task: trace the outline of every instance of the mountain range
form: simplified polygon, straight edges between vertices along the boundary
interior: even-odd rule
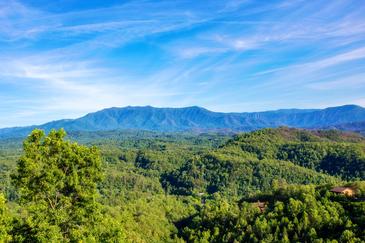
[[[262,128],[283,126],[314,129],[322,128],[326,129],[331,128],[355,131],[365,131],[365,108],[355,105],[346,105],[342,106],[321,109],[284,109],[272,111],[233,113],[214,112],[197,106],[181,108],[157,108],[149,106],[137,107],[130,106],[121,108],[110,108],[91,113],[77,119],[68,119],[49,122],[44,124],[24,127],[17,127],[0,129],[0,138],[10,138],[26,136],[31,130],[38,128],[47,130],[63,128],[67,131],[101,131],[127,129],[130,130],[142,130],[168,132],[195,131],[250,131]]]

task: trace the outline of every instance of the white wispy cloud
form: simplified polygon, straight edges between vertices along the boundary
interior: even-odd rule
[[[364,88],[365,86],[365,73],[363,74],[359,74],[345,77],[328,81],[322,82],[309,83],[307,86],[308,87],[315,90],[330,90],[343,89],[341,90],[350,89],[355,89]]]
[[[0,1],[0,44],[3,48],[0,52],[0,86],[10,90],[14,95],[4,95],[5,91],[0,94],[6,101],[0,111],[12,106],[19,109],[12,119],[0,120],[0,127],[21,120],[38,123],[52,119],[76,116],[110,106],[139,105],[171,106],[202,105],[212,109],[236,110],[257,109],[267,106],[284,106],[288,99],[300,95],[300,89],[307,89],[316,93],[346,89],[346,84],[360,90],[349,101],[363,100],[360,93],[363,87],[365,48],[365,6],[352,1],[320,1],[286,0],[263,3],[250,0],[215,1],[208,4],[204,2],[135,0],[107,7],[59,12],[51,12],[20,0]],[[128,59],[137,47],[123,48],[133,43],[147,45],[152,54],[139,53],[137,58]],[[314,101],[298,96],[298,104],[322,104],[318,97]],[[16,88],[28,93],[20,99],[16,93]],[[336,94],[343,100],[348,96]]]
[[[275,5],[263,6],[261,10],[267,16],[248,21],[241,15],[245,16],[244,10],[239,14],[235,20],[217,20],[218,28],[201,33],[193,39],[180,41],[171,47],[170,50],[179,56],[184,58],[188,57],[192,58],[202,55],[211,55],[215,54],[220,55],[224,52],[243,52],[266,48],[272,49],[273,45],[295,44],[296,45],[302,44],[304,45],[309,42],[314,43],[325,41],[331,46],[348,45],[365,39],[365,18],[361,13],[365,12],[365,7],[351,9],[347,14],[340,16],[336,15],[347,6],[346,2],[338,1],[326,3],[324,8],[322,2],[317,3],[301,1],[283,1]],[[272,14],[273,11],[282,8],[290,11],[290,14],[285,14],[277,16]],[[184,47],[181,43],[185,43]]]

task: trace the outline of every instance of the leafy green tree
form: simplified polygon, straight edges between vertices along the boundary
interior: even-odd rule
[[[98,202],[97,184],[102,178],[102,164],[98,150],[94,147],[89,148],[64,140],[66,134],[64,130],[51,131],[47,137],[42,130],[34,130],[24,142],[24,153],[17,163],[17,170],[12,176],[13,182],[19,191],[19,203],[26,210],[17,227],[15,234],[18,241],[72,241],[81,240],[96,241],[101,236],[97,233],[102,222],[101,206]]]
[[[5,242],[10,241],[12,237],[11,236],[9,233],[12,227],[12,218],[8,210],[6,203],[5,198],[3,194],[0,194],[0,242]]]

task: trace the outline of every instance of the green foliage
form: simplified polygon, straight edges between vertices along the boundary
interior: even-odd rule
[[[361,179],[365,179],[365,145],[364,140],[356,136],[350,136],[346,133],[341,137],[339,132],[311,132],[303,130],[281,128],[279,129],[266,129],[246,134],[238,135],[227,143],[224,147],[229,148],[241,149],[242,151],[252,153],[259,159],[267,159],[286,160],[307,168],[313,169],[319,172],[323,171],[331,175],[339,176],[346,180]]]
[[[11,240],[12,238],[10,232],[12,228],[12,217],[6,204],[5,198],[3,194],[0,194],[0,242],[7,242]]]
[[[240,204],[225,199],[213,200],[208,201],[199,211],[197,215],[190,219],[182,233],[183,238],[190,242],[277,242],[312,242],[335,241],[338,239],[342,242],[361,242],[365,240],[362,227],[354,222],[344,204],[331,200],[325,191],[317,190],[312,186],[282,186],[266,197],[268,205],[262,214],[257,206],[257,203],[251,203],[243,200]]]
[[[163,179],[164,185],[167,190],[174,194],[189,195],[204,193],[213,194],[211,193],[220,192],[232,196],[241,196],[258,191],[267,191],[271,189],[271,185],[274,180],[280,179],[292,184],[308,184],[313,183],[317,184],[326,183],[334,183],[339,180],[334,178],[293,164],[289,162],[266,159],[262,160],[241,153],[235,154],[223,150],[219,150],[202,156],[198,156],[188,161],[178,170],[166,175]]]
[[[351,134],[346,134],[336,131],[309,131],[285,128],[277,128],[235,135],[228,140],[228,135],[213,134],[159,133],[136,131],[75,132],[66,137],[63,131],[52,131],[47,137],[42,131],[36,130],[24,141],[24,152],[18,140],[0,141],[0,196],[0,224],[0,240],[14,242],[334,242],[365,242],[365,182],[358,179],[364,178],[364,138]],[[356,197],[350,198],[330,192],[331,186],[351,186],[356,192]],[[258,201],[265,204],[262,213],[258,207]],[[79,145],[69,140],[75,140],[85,145]]]
[[[79,239],[97,240],[99,236],[92,230],[101,222],[102,216],[100,210],[101,206],[97,201],[97,184],[102,180],[101,161],[98,150],[94,147],[90,148],[63,140],[66,134],[63,130],[53,131],[47,136],[40,130],[36,130],[24,141],[24,155],[19,159],[16,173],[12,174],[13,181],[19,192],[19,203],[25,211],[26,215],[20,219],[15,229],[17,241],[59,241],[68,240],[75,241]]]

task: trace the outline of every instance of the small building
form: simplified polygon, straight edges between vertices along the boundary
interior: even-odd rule
[[[331,192],[333,192],[337,194],[341,194],[346,196],[350,196],[350,197],[355,195],[355,192],[353,188],[349,187],[335,187],[331,189]]]

